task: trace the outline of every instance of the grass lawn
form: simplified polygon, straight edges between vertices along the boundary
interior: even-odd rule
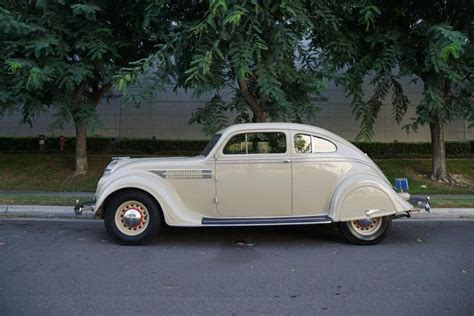
[[[431,206],[434,208],[474,208],[474,198],[458,199],[442,199],[432,198],[431,201]]]
[[[434,182],[430,180],[427,176],[430,172],[431,168],[431,160],[427,159],[380,159],[375,161],[393,185],[395,178],[406,177],[409,181],[409,192],[413,194],[474,194],[474,159],[451,159],[447,160],[447,167],[448,173],[460,175],[472,185],[468,186],[457,186]]]
[[[94,192],[98,181],[106,165],[115,154],[89,154],[89,165],[90,171],[88,175],[79,177],[73,177],[75,160],[73,154],[22,154],[0,153],[0,191],[16,190],[21,191],[83,191]],[[413,194],[434,194],[438,193],[453,194],[474,194],[474,186],[465,187],[442,184],[432,182],[425,176],[430,172],[431,160],[400,159],[374,160],[393,184],[396,177],[405,177],[409,179],[410,188],[409,192]],[[470,183],[474,183],[474,159],[452,159],[447,161],[448,172],[461,175]]]

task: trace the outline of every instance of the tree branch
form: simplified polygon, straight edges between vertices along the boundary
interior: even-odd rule
[[[240,90],[245,100],[250,107],[254,114],[258,113],[259,111],[259,106],[254,97],[250,92],[247,85],[246,81],[241,79],[238,83],[239,85]]]
[[[109,83],[102,85],[102,87],[94,91],[90,99],[94,105],[97,105],[99,102],[102,96],[112,88],[113,85],[110,81]]]

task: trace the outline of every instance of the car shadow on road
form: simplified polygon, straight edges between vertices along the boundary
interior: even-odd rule
[[[329,243],[333,244],[344,243],[344,241],[340,235],[336,225],[306,225],[302,226],[282,226],[260,227],[195,227],[191,228],[171,227],[167,226],[163,230],[150,244],[168,244],[178,243],[181,245],[202,245],[206,244],[210,245],[215,244],[242,247],[251,247],[264,244],[268,246],[275,245],[290,244],[320,245]]]
[[[177,246],[182,247],[205,246],[220,246],[239,247],[244,248],[264,245],[269,247],[274,246],[288,246],[303,245],[307,246],[346,245],[351,246],[341,235],[337,224],[327,224],[323,225],[300,225],[278,226],[230,227],[178,227],[164,226],[158,235],[143,246]],[[392,227],[388,234],[387,238],[378,245],[394,245],[417,243],[417,237],[407,235],[405,230],[401,231],[400,227]],[[101,230],[97,236],[97,240],[110,240],[105,230]]]

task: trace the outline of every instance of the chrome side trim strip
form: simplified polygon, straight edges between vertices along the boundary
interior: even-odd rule
[[[151,170],[149,171],[165,179],[212,179],[213,175],[212,176],[213,171],[210,169],[164,169],[162,170]]]
[[[278,217],[256,218],[210,218],[204,217],[202,220],[202,225],[207,226],[260,226],[283,225],[293,225],[316,224],[327,224],[333,222],[331,218],[327,216],[304,216],[300,217]]]

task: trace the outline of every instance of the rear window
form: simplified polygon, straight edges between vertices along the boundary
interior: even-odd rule
[[[337,148],[335,144],[328,140],[319,137],[306,134],[296,134],[294,138],[294,146],[295,152],[300,153],[326,153],[335,152]]]

